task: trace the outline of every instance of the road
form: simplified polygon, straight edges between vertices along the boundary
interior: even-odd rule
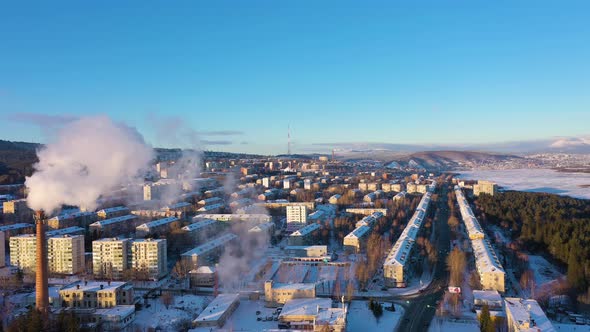
[[[438,201],[438,210],[436,218],[435,234],[437,240],[436,247],[439,251],[438,258],[431,283],[421,293],[414,295],[401,297],[397,297],[397,300],[403,300],[405,309],[404,315],[397,331],[426,331],[431,321],[435,314],[437,301],[441,300],[444,291],[448,285],[449,274],[446,268],[446,258],[449,252],[450,244],[450,229],[447,222],[449,215],[449,210],[447,204],[447,183],[442,183]]]

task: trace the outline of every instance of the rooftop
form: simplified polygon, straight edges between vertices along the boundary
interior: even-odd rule
[[[509,313],[512,318],[518,323],[519,329],[518,331],[544,331],[542,332],[556,331],[551,322],[547,317],[539,305],[537,301],[531,299],[527,300],[519,298],[505,298],[505,307],[507,314]]]
[[[220,294],[211,302],[193,322],[211,321],[215,322],[219,320],[232,304],[239,300],[239,294]]]
[[[319,229],[321,227],[317,224],[315,223],[306,226],[292,233],[290,236],[304,236],[309,234]]]
[[[222,246],[238,237],[235,234],[229,233],[223,235],[208,242],[192,249],[182,254],[181,256],[190,256],[199,255],[207,252],[215,248]]]
[[[60,229],[45,232],[47,237],[52,237],[77,233],[83,233],[85,232],[84,228],[75,226],[74,226],[72,227],[71,227]]]
[[[471,241],[474,256],[476,260],[476,264],[478,271],[482,272],[486,272],[505,273],[493,249],[487,239],[475,239]]]
[[[125,221],[132,220],[137,218],[137,216],[133,215],[124,215],[126,216],[121,216],[103,220],[92,223],[90,226],[97,227],[102,227],[113,224],[120,223]]]
[[[87,292],[112,291],[113,291],[120,287],[127,285],[130,287],[132,286],[126,282],[118,281],[110,281],[112,282],[104,281],[80,281],[65,286],[59,291],[66,291],[79,290]]]
[[[362,225],[356,228],[347,235],[346,234],[345,238],[360,238],[365,235],[369,233],[371,230],[372,229],[368,226],[366,225]]]
[[[111,213],[124,211],[129,210],[127,207],[123,206],[116,206],[118,207],[114,207],[103,209],[96,212],[100,213]]]
[[[137,226],[137,228],[150,228],[159,226],[169,224],[173,222],[178,221],[178,218],[174,217],[167,217],[169,218],[165,218],[153,221]]]
[[[186,226],[182,227],[182,230],[187,231],[189,232],[198,230],[215,224],[218,221],[211,219],[197,219],[197,221],[193,223]],[[194,217],[192,221],[195,221]]]
[[[332,308],[332,300],[329,298],[302,298],[300,299],[293,299],[286,302],[278,319],[284,320],[288,320],[289,316],[310,316],[310,320],[318,314],[318,308]]]
[[[23,223],[19,223],[15,224],[7,225],[0,226],[0,231],[6,231],[20,229],[32,227],[34,226],[33,224]]]

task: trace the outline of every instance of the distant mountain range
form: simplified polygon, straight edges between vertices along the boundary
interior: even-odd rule
[[[384,154],[405,154],[423,151],[474,151],[503,154],[521,154],[519,155],[538,153],[571,153],[590,154],[590,136],[583,137],[560,137],[552,139],[521,141],[515,141],[498,143],[482,144],[453,144],[446,145],[428,144],[404,144],[382,143],[366,143],[362,142],[352,143],[322,143],[314,144],[315,150],[334,150],[336,154],[340,156],[363,155],[367,156]],[[307,150],[314,150],[313,147]]]

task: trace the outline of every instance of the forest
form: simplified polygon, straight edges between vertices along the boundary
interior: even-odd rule
[[[590,200],[577,199],[549,194],[511,191],[492,196],[488,195],[481,195],[474,201],[483,218],[479,220],[484,224],[488,223],[500,226],[511,234],[511,238],[521,244],[521,248],[525,248],[536,253],[546,253],[567,266],[567,279],[570,286],[577,291],[587,291],[589,285],[590,275]]]

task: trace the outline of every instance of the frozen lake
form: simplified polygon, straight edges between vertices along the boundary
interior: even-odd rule
[[[590,174],[586,173],[567,173],[559,172],[549,169],[513,169],[511,170],[482,170],[466,171],[460,172],[460,178],[467,179],[477,179],[494,181],[504,188],[513,190],[535,192],[543,192],[580,198],[590,199],[590,188],[583,188],[579,185],[590,185]]]

